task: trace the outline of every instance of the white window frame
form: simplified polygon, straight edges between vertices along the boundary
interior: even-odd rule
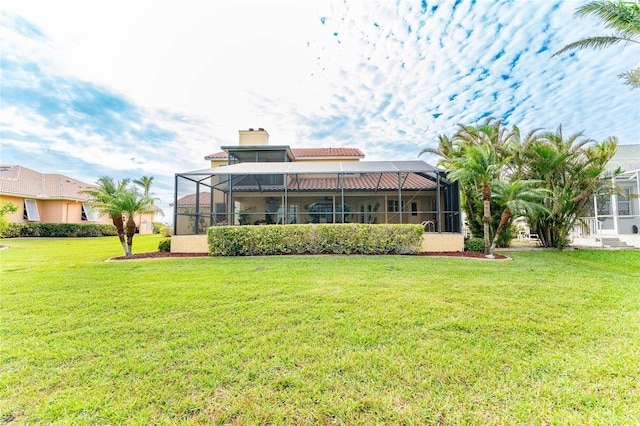
[[[24,202],[24,208],[26,212],[28,221],[40,221],[39,211],[38,210],[37,201],[33,199],[25,199]]]
[[[92,206],[90,204],[82,203],[82,208],[87,221],[93,222],[97,222],[100,221],[101,216],[97,209],[96,209]]]

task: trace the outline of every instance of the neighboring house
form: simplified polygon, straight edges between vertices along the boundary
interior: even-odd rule
[[[616,152],[606,167],[607,179],[611,179],[621,191],[617,194],[607,195],[600,194],[595,196],[586,217],[582,218],[580,224],[572,231],[573,245],[622,247],[626,245],[640,247],[640,208],[638,194],[640,194],[640,144],[632,145],[618,145]],[[615,177],[611,177],[618,168],[622,173]]]
[[[365,155],[357,148],[292,148],[286,145],[269,145],[269,135],[264,129],[240,131],[239,145],[221,147],[222,151],[205,157],[211,164],[211,168],[176,174],[176,187],[174,205],[174,232],[176,236],[205,234],[207,227],[219,225],[322,223],[411,223],[422,224],[428,232],[453,237],[455,251],[463,248],[458,183],[447,181],[445,172],[422,161],[360,161]],[[172,238],[172,250],[178,241]]]
[[[81,192],[92,186],[78,180],[59,174],[41,173],[18,165],[0,166],[0,201],[14,203],[18,208],[17,212],[6,215],[7,220],[14,223],[29,222],[58,223],[91,223],[112,224],[110,217],[100,214],[86,202],[88,196]],[[136,223],[141,233],[152,233],[153,215],[144,215],[140,218],[136,218]]]

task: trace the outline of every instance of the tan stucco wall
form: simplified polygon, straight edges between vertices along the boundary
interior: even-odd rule
[[[171,237],[171,253],[208,253],[207,235],[175,235]]]
[[[105,215],[101,216],[100,221],[96,222],[82,221],[82,202],[70,200],[49,200],[35,199],[41,223],[89,223],[112,224],[111,219]],[[0,202],[10,202],[18,206],[18,211],[12,214],[6,215],[7,221],[15,223],[29,222],[24,219],[24,197],[1,196]]]
[[[454,233],[425,233],[422,245],[422,252],[457,251],[464,251],[464,238],[462,234]],[[171,237],[171,252],[176,253],[203,253],[208,252],[207,235],[174,236]]]
[[[10,196],[0,196],[0,202],[7,202],[12,203],[18,207],[18,210],[14,213],[5,215],[5,218],[10,222],[16,223],[17,222],[23,222],[23,216],[24,212],[23,208],[24,204],[24,199],[22,198]]]
[[[135,218],[135,221],[138,227],[140,234],[153,234],[153,226],[154,214],[143,214]]]
[[[459,252],[464,251],[464,236],[460,233],[425,233],[422,244],[422,252],[454,251]]]

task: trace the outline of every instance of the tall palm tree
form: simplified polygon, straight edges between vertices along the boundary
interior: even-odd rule
[[[554,54],[554,56],[573,50],[588,49],[600,49],[619,44],[629,45],[629,43],[640,44],[640,2],[636,1],[617,1],[599,0],[590,2],[576,9],[574,14],[580,17],[595,15],[602,21],[605,27],[614,30],[613,34],[609,35],[587,37],[567,45]],[[627,84],[634,88],[640,88],[640,67],[621,74],[617,77],[623,78]]]
[[[492,196],[503,208],[500,221],[495,233],[489,252],[489,256],[493,256],[494,251],[496,247],[501,234],[511,219],[523,216],[528,213],[529,215],[549,212],[549,208],[542,203],[549,192],[548,190],[540,186],[541,181],[533,180],[520,180],[516,178],[510,182],[502,180],[495,181],[492,186]]]
[[[133,180],[133,183],[140,186],[143,190],[144,191],[144,195],[148,197],[150,193],[150,187],[154,178],[153,176],[150,177],[146,176],[142,176],[141,178]]]
[[[125,239],[125,227],[123,219],[123,210],[118,202],[120,195],[127,187],[129,183],[129,179],[123,179],[119,181],[107,176],[103,176],[98,179],[97,185],[91,187],[81,192],[89,196],[88,202],[98,209],[101,213],[109,215],[113,223],[117,230],[118,236],[126,255],[127,253],[127,247]]]
[[[475,145],[467,148],[464,156],[455,158],[452,165],[452,170],[448,175],[451,180],[456,181],[460,181],[462,187],[467,186],[479,187],[483,205],[483,214],[482,218],[485,247],[485,255],[490,255],[490,233],[491,211],[490,205],[491,201],[491,184],[499,178],[505,159],[500,159],[491,143],[486,142],[481,145]]]

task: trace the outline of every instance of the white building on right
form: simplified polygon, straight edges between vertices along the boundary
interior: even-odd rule
[[[595,195],[587,214],[572,231],[573,245],[620,248],[633,246],[640,249],[640,200],[638,196],[640,192],[640,144],[633,145],[618,145],[616,152],[608,164],[606,169],[609,174],[620,168],[621,174],[611,179],[621,189],[618,194]]]

